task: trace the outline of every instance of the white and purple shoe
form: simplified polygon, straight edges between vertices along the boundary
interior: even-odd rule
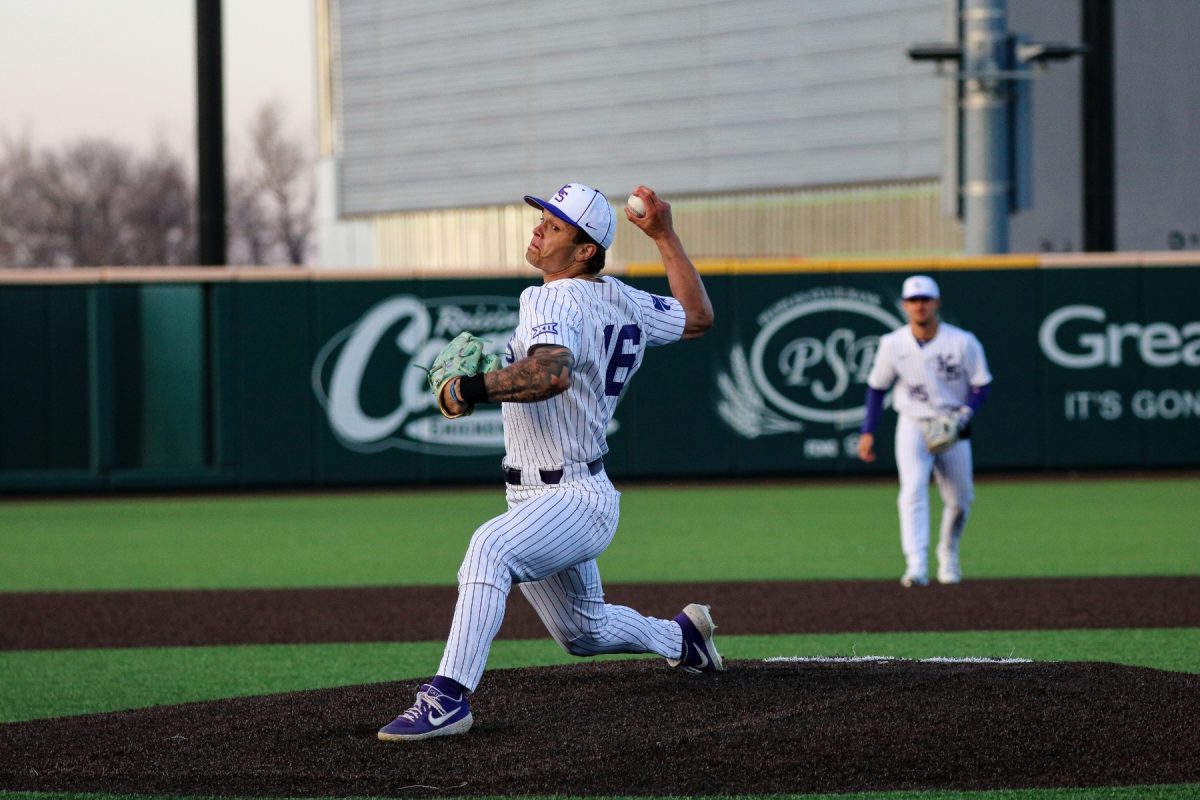
[[[405,741],[465,733],[472,727],[473,719],[466,696],[457,699],[441,692],[430,684],[423,684],[420,688],[414,705],[390,723],[378,731],[378,738],[383,741]]]
[[[713,634],[717,627],[712,619],[709,606],[692,603],[673,619],[680,626],[683,636],[683,647],[680,659],[667,659],[669,665],[693,673],[725,670],[724,660],[718,652],[713,641]]]

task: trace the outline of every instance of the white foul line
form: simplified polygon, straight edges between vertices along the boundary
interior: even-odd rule
[[[1033,663],[1032,659],[1010,658],[956,657],[936,657],[921,659],[909,659],[886,656],[819,656],[799,657],[777,656],[763,659],[765,663],[781,662],[810,663],[857,663],[897,661],[904,662],[958,664],[1018,664]]]

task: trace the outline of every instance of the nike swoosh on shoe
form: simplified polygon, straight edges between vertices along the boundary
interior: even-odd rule
[[[433,712],[430,713],[428,719],[431,725],[435,727],[439,727],[444,724],[453,717],[456,711],[450,711],[443,715],[439,716]]]

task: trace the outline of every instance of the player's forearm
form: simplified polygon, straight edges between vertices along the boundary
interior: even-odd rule
[[[865,404],[866,411],[863,423],[859,431],[864,434],[873,434],[881,419],[886,392],[869,386],[866,391]]]
[[[528,356],[501,370],[484,375],[484,383],[487,394],[487,402],[538,402],[565,392],[571,386],[574,358],[570,351],[563,347],[539,347]]]
[[[685,326],[682,339],[691,339],[700,337],[712,327],[714,320],[714,312],[701,277],[687,254],[678,236],[672,232],[655,238],[666,272],[672,295],[681,305],[685,312]]]
[[[979,411],[982,406],[986,403],[991,391],[991,383],[980,386],[974,386],[970,388],[965,404],[970,409],[972,414]]]

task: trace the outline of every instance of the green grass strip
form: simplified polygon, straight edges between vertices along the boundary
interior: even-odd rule
[[[1200,797],[1200,784],[1057,789],[1030,789],[975,791],[876,792],[849,794],[734,795],[704,796],[704,800],[847,800],[851,798],[855,800],[1183,800]],[[0,800],[129,800],[129,795],[61,793],[0,792]],[[522,800],[576,800],[568,796],[543,796],[522,796]],[[139,800],[175,800],[169,795],[138,795]],[[646,800],[642,797],[618,797],[608,798],[589,798],[586,800]],[[343,800],[388,800],[380,797],[360,797]],[[193,800],[232,800],[229,798],[193,798]],[[683,800],[683,796],[661,798],[661,800]],[[511,800],[510,796],[490,800]]]
[[[435,670],[444,645],[440,642],[29,651],[0,652],[0,721],[6,722],[179,703],[387,681],[425,679]],[[732,659],[758,659],[776,656],[813,656],[882,655],[906,658],[951,657],[1009,657],[1064,661],[1105,661],[1200,674],[1200,629],[1174,629],[732,636],[719,639],[723,654]],[[548,640],[496,641],[488,663],[489,669],[579,663]],[[397,710],[412,698],[397,697]]]
[[[183,498],[21,501],[0,505],[0,591],[162,588],[217,588],[452,584],[474,527],[505,509],[499,488],[440,492]],[[635,485],[624,488],[621,528],[600,562],[606,582],[636,582],[896,578],[902,571],[895,505],[896,488],[889,483],[850,482],[830,485],[674,487]],[[961,550],[966,578],[1200,574],[1200,479],[1165,478],[1156,480],[982,481]]]

